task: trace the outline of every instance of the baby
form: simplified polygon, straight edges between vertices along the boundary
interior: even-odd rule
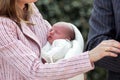
[[[41,54],[42,56],[46,61],[48,63],[52,63],[57,61],[63,58],[64,58],[64,57],[67,52],[72,46],[72,45],[71,41],[74,40],[75,36],[75,33],[73,28],[72,25],[66,22],[57,22],[57,24],[56,22],[50,30],[47,37],[48,42],[47,43],[42,49],[41,52],[42,50]]]

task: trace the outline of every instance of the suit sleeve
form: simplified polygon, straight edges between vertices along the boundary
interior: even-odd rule
[[[101,41],[111,39],[115,39],[116,32],[115,30],[115,26],[114,11],[112,5],[112,0],[94,0],[94,4],[92,14],[90,18],[89,25],[90,23],[90,30],[88,35],[88,39],[86,47],[85,51],[86,50],[90,50],[92,49],[100,43]],[[107,69],[113,71],[120,72],[120,64],[117,63],[120,63],[120,60],[118,56],[118,58],[106,57],[102,59],[95,63],[96,65]]]

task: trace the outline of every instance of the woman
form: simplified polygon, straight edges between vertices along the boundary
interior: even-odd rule
[[[0,0],[0,79],[3,80],[51,80],[63,80],[88,71],[93,69],[95,67],[90,63],[93,63],[98,60],[105,56],[109,56],[116,57],[118,55],[111,52],[120,52],[119,47],[120,49],[120,43],[113,40],[104,41],[95,48],[92,50],[84,53],[78,56],[74,57],[70,59],[62,60],[58,63],[47,64],[43,64],[41,60],[40,59],[41,57],[39,53],[40,53],[40,48],[44,46],[47,40],[46,41],[47,33],[50,27],[51,27],[49,23],[45,20],[42,17],[35,6],[32,2],[34,2],[37,0]]]

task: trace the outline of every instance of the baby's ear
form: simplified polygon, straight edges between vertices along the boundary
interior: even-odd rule
[[[67,39],[71,41],[71,37],[67,37]]]

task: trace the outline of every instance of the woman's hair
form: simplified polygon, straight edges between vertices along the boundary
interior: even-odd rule
[[[9,18],[13,20],[18,24],[19,24],[21,20],[28,21],[29,17],[30,19],[30,15],[32,11],[32,10],[29,4],[26,4],[24,9],[22,11],[17,5],[17,0],[0,0],[0,16],[8,17]]]

